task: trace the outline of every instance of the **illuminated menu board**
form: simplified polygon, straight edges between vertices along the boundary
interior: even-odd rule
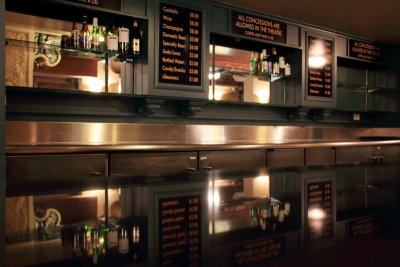
[[[163,3],[160,3],[160,22],[159,57],[159,82],[164,83],[184,85],[201,86],[201,52],[202,42],[201,38],[202,30],[202,15],[200,11],[185,8]]]
[[[201,200],[200,195],[193,195],[195,196],[190,196],[167,198],[159,199],[159,248],[160,266],[186,266],[197,267],[201,266]]]
[[[333,233],[332,229],[333,225],[332,210],[332,184],[329,180],[325,182],[309,183],[307,186],[307,225],[308,241],[313,241],[327,238],[331,237]]]
[[[232,32],[238,34],[246,36],[251,37],[262,39],[279,43],[286,43],[287,35],[287,24],[273,20],[256,16],[250,15],[242,12],[232,11],[231,20],[231,28]]]
[[[308,38],[308,65],[307,82],[308,80],[307,92],[309,96],[328,97],[332,97],[332,89],[333,83],[332,79],[333,61],[333,41],[310,36]]]
[[[349,56],[352,57],[368,60],[374,61],[378,61],[381,60],[381,47],[373,43],[363,42],[351,39],[349,39]]]

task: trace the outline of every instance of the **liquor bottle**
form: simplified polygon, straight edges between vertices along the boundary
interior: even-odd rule
[[[110,26],[109,24],[106,30],[107,40],[107,49],[108,51],[117,52],[118,50],[118,31],[117,27],[116,27],[111,24]]]
[[[265,77],[266,76],[268,75],[268,69],[267,54],[266,49],[263,49],[262,51],[261,66],[262,64],[261,71],[261,76]]]
[[[267,72],[268,74],[272,74],[273,72],[273,55],[271,54],[268,55],[268,51],[267,54]]]
[[[99,37],[100,33],[100,29],[98,25],[98,19],[99,18],[95,17],[93,19],[93,26],[91,34],[91,49],[95,51],[99,51],[100,49],[100,42]]]
[[[272,55],[271,59],[272,63],[272,74],[279,74],[279,59],[277,55],[277,52],[275,47],[273,47],[272,50]]]
[[[80,33],[77,27],[77,23],[75,22],[73,22],[71,33],[71,46],[72,48],[79,49],[80,47]]]
[[[83,49],[87,49],[88,51],[91,47],[90,40],[90,32],[88,28],[87,21],[87,17],[85,14],[83,17],[82,28],[80,32],[80,39],[81,43],[80,47]]]
[[[105,27],[103,26],[99,26],[99,51],[106,51],[107,49],[106,37],[105,32]]]
[[[291,76],[291,65],[288,58],[287,57],[286,61],[284,73],[285,76]]]
[[[284,75],[286,63],[285,62],[285,57],[281,55],[280,57],[279,55],[279,73],[280,75]]]
[[[261,53],[257,53],[257,75],[261,75],[262,65],[261,57]]]
[[[252,52],[250,63],[250,75],[252,75],[256,76],[257,74],[257,60],[255,56],[255,52]]]
[[[127,53],[129,50],[129,29],[123,26],[122,26],[118,28],[118,49],[119,53]]]
[[[95,264],[93,265],[98,264],[98,257],[100,253],[100,233],[98,229],[94,228],[95,229],[91,229],[91,246],[93,255],[92,256],[92,263]]]
[[[138,28],[138,24],[136,20],[135,21],[134,19],[133,24],[131,31],[131,52],[135,55],[140,55],[141,53],[141,37],[140,32]]]

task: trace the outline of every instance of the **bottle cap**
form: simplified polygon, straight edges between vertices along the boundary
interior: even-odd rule
[[[98,27],[98,19],[99,18],[95,17],[93,19],[93,27]]]

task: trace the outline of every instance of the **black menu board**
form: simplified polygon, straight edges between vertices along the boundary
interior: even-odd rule
[[[200,11],[185,8],[164,3],[160,3],[160,22],[159,57],[159,82],[164,83],[184,85],[201,86],[201,68],[202,26],[202,15]]]
[[[283,256],[285,252],[285,236],[277,236],[279,237],[270,238],[253,242],[248,243],[239,246],[234,249],[233,258],[233,266],[247,266],[251,264],[259,262],[273,258]]]
[[[332,210],[332,183],[329,181],[322,182],[310,183],[307,186],[307,231],[308,241],[313,241],[327,238],[331,237],[333,233],[332,229],[333,225]]]
[[[159,266],[189,266],[196,267],[201,266],[201,199],[200,195],[193,195],[195,196],[190,196],[167,198],[159,199]]]
[[[380,229],[381,223],[381,219],[378,217],[366,217],[368,218],[364,218],[355,220],[349,222],[348,227],[348,234],[349,238],[352,238],[367,235],[378,232]]]
[[[381,48],[380,46],[373,43],[357,41],[358,40],[349,39],[349,56],[352,57],[368,60],[375,61],[380,61],[381,59]]]
[[[273,20],[235,11],[232,11],[231,16],[231,31],[234,33],[246,36],[251,37],[262,39],[279,43],[286,43],[287,35],[287,24]]]
[[[93,6],[104,8],[112,10],[120,11],[121,9],[121,0],[68,0],[66,1],[75,2],[88,5]]]
[[[332,97],[332,87],[333,83],[332,79],[333,61],[333,41],[310,36],[308,38],[308,65],[307,82],[308,80],[307,92],[309,96],[328,97]]]

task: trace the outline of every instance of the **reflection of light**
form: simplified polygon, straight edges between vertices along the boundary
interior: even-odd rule
[[[218,205],[220,201],[220,196],[218,190],[216,189],[213,190],[211,187],[208,192],[208,201],[210,205],[215,204],[213,205]]]
[[[221,100],[222,96],[222,92],[218,90],[215,90],[214,96],[214,100]]]
[[[82,78],[82,83],[88,87],[90,92],[101,92],[103,87],[103,83],[100,79],[93,77],[86,77]]]
[[[326,63],[327,61],[325,57],[321,56],[310,56],[308,60],[308,63],[309,67],[315,68],[319,68],[323,67]]]
[[[88,191],[84,191],[83,190],[82,195],[86,196],[90,196],[94,197],[103,196],[105,192],[104,190],[92,190]]]
[[[326,216],[324,211],[320,208],[313,208],[308,210],[308,218],[311,220],[320,220],[325,218],[325,216]]]
[[[255,178],[245,178],[243,179],[244,187],[244,192],[246,197],[260,197],[264,198],[269,197],[270,179],[270,177],[266,175],[267,176],[259,176]]]
[[[216,80],[220,78],[221,76],[222,75],[218,72],[214,73],[216,74],[209,73],[208,77],[210,80],[214,78]]]
[[[310,47],[310,51],[309,52],[310,56],[321,56],[325,55],[325,50],[323,41],[315,40]]]
[[[269,103],[270,101],[270,91],[266,89],[264,90],[257,90],[255,94],[258,96],[259,102],[260,103]]]
[[[258,97],[258,102],[261,103],[269,103],[270,101],[270,82],[264,80],[254,79],[253,80],[253,90],[254,94]]]
[[[268,183],[269,181],[269,176],[259,176],[255,178],[255,180],[256,182],[264,184],[264,183]]]

